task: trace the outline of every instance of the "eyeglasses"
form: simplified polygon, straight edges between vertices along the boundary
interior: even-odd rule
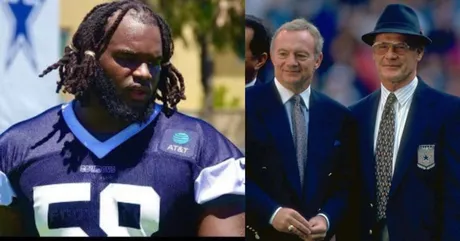
[[[378,42],[377,42],[373,44],[372,47],[374,54],[381,55],[383,55],[387,53],[390,48],[392,48],[394,52],[398,55],[403,55],[407,53],[411,48],[406,42],[398,43]]]

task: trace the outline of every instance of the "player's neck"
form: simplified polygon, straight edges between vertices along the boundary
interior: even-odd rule
[[[91,133],[106,134],[110,133],[115,134],[127,127],[130,123],[121,121],[116,119],[109,114],[106,109],[97,103],[92,103],[87,106],[82,106],[80,102],[76,101],[73,107],[76,115],[79,121],[87,131]]]

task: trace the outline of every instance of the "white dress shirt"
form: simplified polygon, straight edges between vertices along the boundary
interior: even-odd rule
[[[292,109],[294,102],[290,101],[294,94],[292,91],[282,86],[280,82],[275,78],[274,79],[275,85],[280,95],[283,104],[287,113],[289,121],[291,132],[293,135],[292,116]],[[309,114],[309,103],[311,92],[310,85],[308,88],[299,94],[303,100],[302,109],[305,119],[306,124],[308,130]],[[274,218],[279,211],[283,207],[280,207],[275,210],[268,223],[272,224]],[[328,230],[330,225],[328,217],[322,213],[317,214],[326,218],[327,228]]]
[[[392,173],[393,175],[396,162],[397,155],[404,128],[412,101],[414,93],[418,83],[417,76],[409,84],[398,90],[394,92],[397,99],[394,104],[396,116],[395,123],[395,136],[393,153],[392,168]],[[381,85],[381,95],[377,113],[374,134],[374,154],[376,150],[376,146],[378,135],[379,127],[381,120],[382,115],[387,98],[391,92]]]
[[[255,85],[257,78],[254,78],[253,80],[245,85],[245,88],[250,87]]]
[[[294,94],[293,92],[281,85],[281,84],[275,77],[274,81],[277,89],[279,93],[283,104],[287,113],[291,130],[291,133],[294,134],[293,132],[292,119],[292,110],[294,102],[290,101]],[[308,88],[299,94],[301,97],[303,101],[302,106],[302,110],[305,118],[307,129],[308,127],[308,119],[309,115],[308,113],[311,90],[310,85]]]

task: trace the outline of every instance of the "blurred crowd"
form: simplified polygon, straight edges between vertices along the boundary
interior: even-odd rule
[[[246,13],[262,18],[273,31],[284,23],[300,16],[310,21],[318,27],[325,40],[323,51],[324,59],[316,74],[313,84],[314,87],[345,105],[350,105],[378,88],[380,84],[372,58],[372,52],[370,47],[361,41],[361,36],[365,33],[372,31],[379,16],[385,6],[390,3],[404,3],[414,8],[418,14],[423,33],[427,35],[433,40],[433,44],[427,47],[423,58],[418,69],[418,75],[428,84],[436,89],[455,95],[460,96],[460,0],[408,0],[404,1],[384,0],[246,0]]]

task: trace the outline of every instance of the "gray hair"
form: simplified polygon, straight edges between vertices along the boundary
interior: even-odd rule
[[[322,51],[322,50],[324,43],[324,39],[319,31],[317,27],[310,22],[302,18],[299,18],[286,23],[285,23],[280,27],[277,29],[272,38],[270,45],[270,51],[272,51],[274,43],[274,41],[279,33],[284,30],[289,31],[301,31],[305,30],[309,32],[313,37],[315,41],[315,58],[317,58]]]

